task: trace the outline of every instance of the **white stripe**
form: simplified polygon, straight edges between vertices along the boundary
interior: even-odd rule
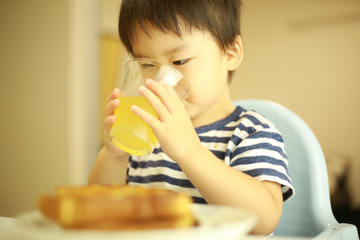
[[[230,137],[232,136],[234,131],[231,130],[227,131],[212,130],[204,133],[198,134],[198,136],[203,137]]]
[[[161,167],[155,167],[139,168],[135,169],[131,167],[129,169],[129,175],[135,176],[134,175],[143,177],[151,175],[156,175],[163,174],[177,179],[186,180],[188,179],[185,174],[181,171],[177,171],[166,167]]]
[[[136,183],[132,182],[128,184],[132,186],[141,186],[150,187],[168,189],[177,192],[187,195],[195,197],[199,197],[202,198],[201,194],[194,188],[185,188],[167,183],[168,182],[160,182],[142,183]]]
[[[225,125],[227,127],[235,127],[239,125],[240,118],[239,120],[238,118],[238,120],[230,122]]]
[[[281,142],[271,138],[249,138],[242,141],[240,145],[245,147],[256,145],[256,144],[267,143],[273,146],[278,147],[280,147],[284,152],[283,146],[284,146],[283,142]]]
[[[281,154],[276,151],[271,150],[267,149],[253,149],[255,150],[250,150],[245,152],[241,154],[240,154],[231,160],[234,161],[239,158],[246,157],[257,157],[266,156],[283,161],[287,160],[281,155]]]
[[[236,146],[231,140],[228,144],[228,148],[232,153],[236,147]]]

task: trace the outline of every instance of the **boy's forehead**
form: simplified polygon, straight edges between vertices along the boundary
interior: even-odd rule
[[[176,35],[170,32],[164,32],[158,31],[156,32],[151,32],[148,34],[139,31],[136,37],[132,43],[133,53],[134,57],[149,57],[149,55],[154,55],[153,52],[165,55],[168,55],[174,53],[182,51],[191,46],[191,43]]]
[[[191,31],[189,27],[188,27],[183,23],[179,24],[179,28],[177,30],[172,28],[166,29],[165,28],[160,26],[156,26],[155,24],[148,22],[142,22],[141,24],[137,22],[133,33],[134,35],[134,41],[137,41],[139,37],[144,37],[144,34],[145,35],[150,38],[155,38],[163,37],[164,34],[170,38],[179,38],[181,39],[183,34],[185,34]]]
[[[185,28],[181,29],[181,33],[179,34],[169,30],[163,30],[158,28],[154,26],[147,25],[146,28],[142,27],[138,25],[134,33],[134,36],[131,43],[133,51],[133,55],[136,57],[145,57],[140,53],[144,50],[152,50],[149,48],[156,48],[161,49],[163,53],[168,54],[179,52],[185,50],[193,45],[196,45],[202,43],[207,39],[212,38],[208,32],[204,30],[194,29],[189,30]]]

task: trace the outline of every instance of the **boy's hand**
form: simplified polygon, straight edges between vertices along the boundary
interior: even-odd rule
[[[173,160],[179,162],[187,156],[202,147],[201,143],[190,119],[187,113],[183,103],[177,95],[173,88],[167,85],[151,80],[146,80],[146,87],[143,86],[139,88],[140,94],[146,98],[153,107],[158,116],[158,119],[137,106],[132,106],[132,111],[145,121],[152,129],[158,140],[164,152]]]
[[[106,106],[106,115],[104,121],[105,132],[104,133],[104,146],[107,152],[111,157],[115,159],[119,159],[124,157],[129,154],[125,152],[116,147],[111,140],[110,135],[111,130],[112,126],[116,119],[115,115],[114,114],[115,109],[118,107],[120,102],[118,98],[121,94],[120,89],[116,88],[115,88],[110,95],[108,99],[108,102]]]

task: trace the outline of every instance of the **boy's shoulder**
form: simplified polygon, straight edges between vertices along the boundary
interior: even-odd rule
[[[223,119],[215,122],[208,125],[197,128],[196,130],[199,134],[215,130],[222,131],[226,131],[235,130],[235,128],[245,128],[250,127],[258,129],[261,128],[273,128],[274,126],[271,121],[267,119],[264,115],[254,110],[249,110],[244,108],[240,106],[236,106],[235,110],[229,115]]]
[[[243,110],[239,116],[239,122],[243,123],[247,123],[247,125],[262,126],[260,127],[267,128],[273,128],[274,126],[272,122],[261,113],[254,110],[247,110],[243,108],[242,107]]]

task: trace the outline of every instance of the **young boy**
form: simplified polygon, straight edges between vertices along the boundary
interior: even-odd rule
[[[259,234],[269,234],[276,228],[281,215],[283,202],[293,196],[293,188],[287,172],[287,160],[281,136],[274,126],[260,114],[233,106],[229,93],[229,83],[230,75],[241,63],[243,55],[242,43],[240,35],[240,0],[123,0],[119,20],[119,33],[122,41],[131,55],[136,58],[150,58],[171,65],[182,73],[191,86],[190,96],[181,101],[170,87],[150,80],[138,90],[150,103],[156,111],[158,119],[136,106],[132,106],[132,111],[149,125],[158,139],[159,144],[152,154],[140,157],[127,154],[114,146],[108,134],[115,119],[114,110],[119,104],[120,89],[115,89],[111,94],[106,110],[104,145],[99,154],[89,179],[89,183],[123,183],[166,188],[193,196],[194,202],[237,206],[257,214],[259,221],[253,232]]]

